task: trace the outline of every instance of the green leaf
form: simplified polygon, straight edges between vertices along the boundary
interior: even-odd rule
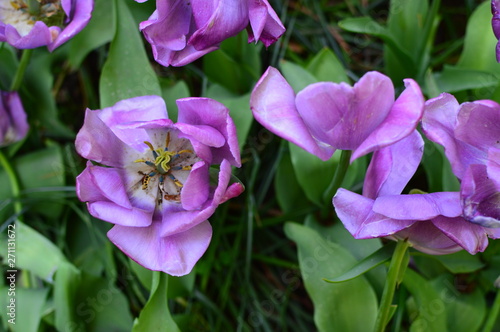
[[[186,98],[191,96],[189,89],[185,81],[181,80],[176,82],[175,83],[169,80],[161,80],[160,82],[162,90],[162,95],[165,101],[167,107],[169,119],[176,122],[178,117],[178,110],[176,102],[177,99]]]
[[[16,70],[18,66],[18,60],[16,54],[14,50],[11,46],[4,42],[0,48],[0,62],[3,66],[0,66],[0,89],[4,91],[8,90],[14,77]]]
[[[281,61],[280,66],[281,71],[283,75],[296,93],[300,91],[309,85],[318,82],[318,79],[312,74],[309,71],[298,65],[287,61]]]
[[[161,91],[158,79],[149,62],[139,31],[131,14],[124,0],[115,0],[117,9],[117,18],[116,33],[110,47],[109,53],[100,78],[99,89],[101,107],[109,107],[121,100],[139,96],[150,95],[161,95]]]
[[[343,82],[350,83],[350,81],[346,74],[345,70],[335,54],[331,50],[327,48],[323,48],[311,61],[306,68],[312,74],[320,81],[333,82],[338,83]]]
[[[39,331],[39,326],[42,319],[44,306],[46,302],[47,296],[49,289],[47,288],[24,288],[16,287],[15,292],[15,296],[11,297],[6,297],[9,291],[9,287],[1,287],[0,291],[4,294],[5,302],[2,302],[2,308],[6,308],[10,299],[15,299],[16,306],[15,311],[16,317],[15,324],[7,324],[14,332],[35,332]],[[9,308],[2,317],[8,320],[12,318],[9,314]]]
[[[481,94],[481,98],[485,98],[493,93],[498,83],[498,75],[496,75],[491,72],[445,65],[443,71],[434,74],[435,81],[440,91],[449,93],[471,89],[481,89],[477,92]]]
[[[80,319],[77,320],[74,310],[76,304],[75,299],[76,293],[81,281],[81,272],[71,264],[67,262],[61,262],[55,274],[54,290],[55,324],[57,330],[64,331],[73,329],[80,324]]]
[[[391,242],[378,250],[362,260],[357,263],[346,271],[335,277],[326,279],[324,280],[328,282],[335,283],[347,281],[353,279],[382,264],[390,260],[394,251],[395,246],[395,242]]]
[[[375,293],[364,277],[357,278],[343,283],[332,284],[325,282],[323,278],[340,273],[356,263],[355,258],[347,251],[333,242],[327,241],[313,229],[294,223],[286,223],[285,228],[285,235],[297,243],[301,272],[306,289],[314,304],[314,321],[319,331],[340,331],[344,332],[357,331],[368,331],[372,329],[375,322],[377,311],[377,301]],[[353,313],[356,313],[356,317],[363,317],[363,319],[353,319]]]
[[[417,305],[416,312],[410,314],[415,317],[412,322],[410,330],[412,332],[436,332],[449,331],[447,328],[447,321],[446,312],[443,307],[442,310],[437,310],[433,309],[433,306],[441,303],[440,295],[434,288],[430,282],[425,279],[416,272],[411,269],[407,269],[403,280],[403,284],[413,296]]]
[[[305,199],[305,195],[296,178],[295,174],[289,153],[284,153],[277,170],[275,178],[274,186],[278,203],[285,213],[296,211],[311,205],[309,201]]]
[[[153,284],[151,288],[151,295],[148,301],[138,317],[134,322],[132,332],[146,332],[155,331],[159,332],[163,331],[168,332],[180,332],[170,313],[168,306],[167,293],[168,281],[169,277],[167,274],[160,272],[154,272],[153,277]]]
[[[95,0],[91,19],[86,27],[73,38],[69,41],[69,49],[68,60],[72,68],[79,68],[86,56],[94,49],[111,41],[115,35],[116,25],[116,14],[115,1],[105,0]]]
[[[463,250],[456,253],[446,255],[432,256],[435,259],[439,261],[451,272],[455,274],[464,273],[471,273],[476,271],[484,267],[485,265],[480,259],[478,255],[472,255],[467,252]]]
[[[500,74],[500,67],[496,60],[495,52],[497,41],[493,33],[491,25],[491,2],[485,1],[477,7],[468,20],[464,42],[463,50],[459,60],[457,66],[461,68],[482,71],[490,73]]]

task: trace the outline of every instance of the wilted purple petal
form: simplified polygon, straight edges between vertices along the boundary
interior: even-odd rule
[[[392,195],[396,195],[401,193],[417,169],[420,163],[423,154],[424,142],[419,133],[415,130],[412,134],[396,143],[374,152],[370,164],[366,173],[363,189],[363,196],[374,199],[379,196]]]
[[[164,272],[174,276],[180,276],[188,274],[206,250],[210,242],[212,233],[212,229],[209,223],[206,221],[181,233],[166,237],[160,237],[158,229],[160,224],[156,222],[150,227],[125,227],[117,225],[112,228],[107,234],[108,238],[119,248],[133,260],[139,264],[152,270]]]
[[[485,165],[471,165],[465,174],[461,184],[461,195],[464,217],[469,221],[485,227],[500,227],[500,192],[493,181],[488,177],[487,170]]]
[[[273,133],[293,143],[318,157],[323,160],[328,160],[333,154],[334,150],[333,148],[319,142],[314,138],[295,107],[295,95],[292,88],[275,68],[270,66],[256,85],[252,93],[250,101],[250,107],[256,120],[262,125]]]

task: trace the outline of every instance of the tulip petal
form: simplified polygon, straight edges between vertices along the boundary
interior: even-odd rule
[[[209,195],[209,180],[208,165],[203,162],[197,162],[193,167],[185,183],[181,192],[181,199],[182,207],[186,210],[199,210],[207,200]]]
[[[108,238],[122,251],[139,264],[151,270],[164,272],[174,276],[180,276],[188,274],[207,249],[211,239],[212,229],[208,221],[205,221],[186,231],[178,234],[166,237],[159,236],[158,223],[154,223],[149,227],[134,227],[114,226],[107,234]]]
[[[249,0],[249,17],[251,29],[249,31],[249,43],[261,40],[267,48],[276,41],[285,31],[285,29],[279,18],[267,0]]]
[[[295,106],[295,98],[294,91],[277,69],[270,66],[256,85],[252,93],[250,101],[250,106],[254,116],[257,121],[271,132],[293,143],[323,160],[327,160],[333,155],[334,149],[316,140],[311,134],[308,128],[299,114]]]
[[[78,33],[89,23],[94,6],[94,1],[89,0],[83,1],[62,0],[62,6],[66,14],[69,24],[59,33],[57,37],[52,43],[47,46],[49,51],[52,52],[52,51],[66,42]]]
[[[412,133],[415,129],[423,114],[424,98],[419,86],[414,80],[406,79],[405,84],[406,88],[394,103],[388,115],[379,126],[372,131],[366,139],[356,148],[351,157],[351,162],[356,159],[371,152],[399,141]]]
[[[460,197],[458,192],[435,192],[437,193],[404,195],[391,195],[378,197],[375,201],[373,208],[374,212],[386,215],[390,218],[401,220],[409,219],[414,220],[428,220],[438,216],[457,217],[462,214],[462,209],[460,203]]]
[[[471,223],[460,217],[454,218],[437,217],[432,220],[432,223],[442,231],[455,242],[472,254],[476,254],[477,252],[481,252],[485,250],[488,244],[487,234],[484,228],[478,225]]]
[[[374,152],[370,164],[366,173],[363,189],[363,196],[374,199],[379,196],[392,195],[396,195],[401,193],[419,166],[423,154],[424,142],[418,131],[414,130],[412,134],[396,143]]]

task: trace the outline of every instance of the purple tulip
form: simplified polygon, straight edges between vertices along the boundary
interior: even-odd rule
[[[353,150],[351,161],[359,157],[399,141],[411,134],[416,127],[422,115],[424,99],[417,83],[410,79],[405,80],[406,88],[395,102],[394,98],[395,94],[393,84],[388,77],[377,72],[368,72],[352,87],[345,83],[322,82],[309,85],[296,95],[291,87],[277,69],[269,67],[252,92],[250,103],[255,119],[270,131],[324,160],[328,160],[336,149]]]
[[[497,39],[500,39],[500,1],[498,0],[492,0],[491,3],[491,10],[493,15],[492,20],[492,27],[494,34]],[[496,57],[498,62],[500,62],[500,42],[498,42],[496,48]]]
[[[19,96],[17,92],[6,92],[0,91],[0,146],[5,146],[18,141],[24,138],[29,128],[27,121],[27,117],[23,107]]]
[[[78,153],[89,161],[85,170],[77,177],[77,193],[79,198],[87,203],[90,215],[116,225],[108,233],[109,239],[131,258],[148,269],[161,271],[178,276],[188,274],[208,247],[212,232],[208,219],[214,212],[218,205],[242,192],[244,188],[238,183],[230,184],[231,166],[241,166],[235,126],[227,109],[222,104],[207,98],[188,98],[177,100],[179,111],[178,123],[169,121],[164,100],[156,96],[144,96],[121,101],[111,107],[94,111],[87,109],[84,124],[77,136],[76,147]],[[213,177],[209,167],[213,164],[221,165]]]
[[[488,237],[495,238],[500,238],[500,228],[488,228],[468,222],[462,215],[460,192],[442,192],[423,194],[400,194],[407,184],[419,165],[423,152],[423,141],[419,134],[415,131],[412,135],[390,146],[374,152],[365,180],[363,196],[340,188],[332,200],[338,216],[350,233],[357,239],[362,239],[384,237],[399,240],[407,239],[412,246],[423,252],[436,255],[452,253],[464,249],[473,254],[485,250],[488,244]]]
[[[94,4],[94,0],[82,0],[74,1],[70,0],[50,1],[0,0],[0,42],[6,42],[16,48],[21,49],[28,49],[46,46],[51,52],[58,47],[70,39],[84,28],[90,20]]]
[[[249,42],[262,41],[267,47],[273,43],[284,33],[285,29],[278,17],[267,0],[193,0],[189,1],[173,0],[156,0],[157,8],[148,20],[141,23],[140,28],[145,37],[152,46],[153,54],[156,61],[164,66],[183,66],[218,48],[222,41],[237,34],[249,26]],[[146,0],[135,0],[143,3]]]
[[[439,96],[426,102],[425,111],[422,120],[422,128],[429,139],[443,146],[447,157],[452,167],[453,172],[461,181],[461,198],[464,217],[470,221],[486,227],[500,227],[500,173],[499,169],[500,159],[500,105],[494,101],[484,100],[464,103],[460,105],[452,95],[444,93]]]

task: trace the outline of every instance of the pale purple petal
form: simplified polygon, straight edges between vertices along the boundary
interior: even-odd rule
[[[362,239],[382,237],[391,235],[414,224],[416,220],[395,220],[381,214],[373,212],[374,200],[365,197],[341,188],[337,192],[333,199],[333,203],[337,215],[349,232],[357,239]]]
[[[464,217],[469,221],[485,227],[500,227],[500,192],[493,181],[488,176],[485,165],[479,165],[475,164],[470,166],[462,180],[461,187],[461,195]]]
[[[323,160],[328,160],[332,155],[335,149],[316,140],[311,133],[299,114],[295,105],[295,96],[294,91],[277,69],[270,66],[256,85],[252,93],[250,101],[250,107],[256,120],[271,132],[293,143]]]
[[[267,48],[276,41],[285,31],[284,26],[267,0],[249,0],[249,17],[251,29],[249,29],[249,37],[248,41],[252,42],[261,40]]]
[[[454,218],[437,217],[432,220],[432,223],[441,230],[445,234],[470,253],[473,254],[484,251],[488,244],[488,238],[484,227],[471,223],[460,217]]]
[[[351,161],[371,152],[399,141],[413,132],[420,120],[423,114],[424,98],[419,86],[414,80],[406,79],[405,84],[406,88],[394,103],[391,108],[390,112],[380,125],[372,131],[366,139],[356,148],[351,157]]]
[[[94,0],[80,0],[76,1],[68,0],[62,0],[62,5],[67,17],[66,21],[70,23],[61,31],[57,37],[52,43],[48,45],[48,49],[52,52],[55,48],[59,47],[77,34],[87,25],[91,18],[91,14],[93,10],[94,6]]]
[[[29,49],[47,45],[51,43],[53,39],[53,36],[48,26],[44,23],[40,21],[36,21],[33,27],[27,35],[22,36],[14,26],[7,24],[4,30],[4,36],[0,35],[0,41],[4,41],[16,48],[21,49]],[[54,30],[54,35],[58,35],[59,27]]]
[[[109,239],[128,256],[139,264],[151,270],[162,271],[174,276],[180,276],[188,274],[207,249],[211,239],[212,229],[208,221],[205,221],[187,231],[166,237],[159,236],[159,224],[155,223],[150,227],[139,228],[133,227],[114,226],[107,234]]]
[[[215,0],[211,1],[201,0],[190,0],[194,15],[196,23],[197,29],[189,39],[188,44],[193,45],[195,49],[202,50],[219,43],[228,38],[236,35],[241,31],[245,29],[248,24],[248,5],[246,1],[222,0]],[[210,1],[213,5],[207,5]]]
[[[226,144],[226,140],[222,134],[216,129],[210,126],[202,125],[192,125],[181,123],[173,125],[181,132],[183,137],[196,140],[202,144],[212,147],[219,148]]]
[[[363,196],[374,199],[379,196],[392,195],[396,195],[401,193],[419,166],[423,154],[424,142],[419,133],[415,130],[411,135],[394,144],[374,152],[370,164],[366,173],[363,189]]]
[[[209,195],[209,180],[208,165],[204,162],[197,162],[193,167],[185,183],[181,192],[181,199],[182,207],[186,210],[196,210],[200,209],[207,200]]]
[[[491,148],[488,152],[487,171],[489,177],[496,185],[498,191],[500,191],[500,149],[495,148]]]
[[[219,131],[225,139],[226,143],[216,149],[212,149],[213,163],[219,163],[224,159],[229,160],[233,166],[241,167],[240,153],[235,125],[229,114],[229,110],[221,103],[209,98],[185,98],[177,100],[179,112],[178,122],[197,126],[201,125],[210,126]]]
[[[460,201],[460,194],[457,192],[435,192],[437,193],[404,195],[391,195],[378,197],[375,201],[373,208],[374,212],[386,215],[390,218],[402,220],[408,219],[415,220],[428,220],[438,216],[455,217],[460,216],[462,212]]]

